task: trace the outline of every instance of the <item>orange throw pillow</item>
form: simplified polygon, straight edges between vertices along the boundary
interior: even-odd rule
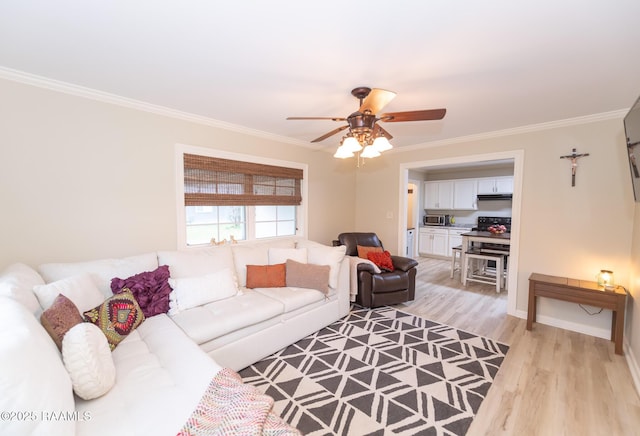
[[[368,254],[372,252],[375,253],[381,253],[383,252],[383,248],[378,246],[365,246],[357,245],[358,258],[359,257],[364,259],[368,259]]]
[[[270,265],[247,265],[247,271],[246,288],[261,288],[282,287],[286,287],[286,266],[285,262],[280,264]]]

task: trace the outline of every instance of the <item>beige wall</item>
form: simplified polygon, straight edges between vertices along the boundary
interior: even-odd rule
[[[45,262],[84,260],[131,255],[162,249],[175,249],[177,240],[174,159],[175,144],[180,143],[309,164],[309,221],[308,238],[329,244],[341,230],[354,226],[355,171],[349,163],[334,159],[327,153],[110,104],[0,79],[0,196],[2,207],[0,218],[0,269],[13,262],[19,261],[35,265]]]
[[[627,159],[625,153],[622,120],[614,119],[543,130],[483,140],[388,154],[384,158],[370,161],[358,171],[356,217],[358,230],[376,231],[390,251],[397,252],[398,224],[402,218],[397,217],[401,191],[399,169],[402,164],[470,155],[518,150],[524,150],[524,160],[521,199],[521,214],[516,308],[522,314],[527,308],[528,276],[535,272],[593,280],[601,268],[614,269],[617,281],[627,287],[629,283],[629,261],[633,225],[634,205]],[[610,327],[611,314],[607,311],[590,317],[578,305],[544,299],[539,302],[539,316],[559,320],[580,330],[606,334]],[[558,158],[569,153],[573,147],[591,154],[579,161],[576,187],[571,187],[569,161]],[[392,218],[387,218],[388,211],[393,213]]]
[[[353,160],[335,160],[329,154],[258,137],[109,104],[0,79],[0,198],[2,206],[0,217],[0,269],[17,260],[33,265],[45,262],[82,260],[132,255],[154,250],[177,248],[174,161],[175,143],[181,143],[309,164],[309,238],[328,244],[342,230],[376,231],[390,251],[397,252],[398,230],[403,217],[398,216],[400,197],[400,165],[404,163],[511,150],[524,150],[521,231],[518,247],[520,260],[517,278],[517,310],[526,311],[527,278],[532,271],[590,279],[604,266],[615,271],[617,280],[637,296],[640,283],[640,214],[634,204],[625,152],[621,120],[609,120],[400,153],[392,152],[357,169]],[[576,306],[548,300],[540,303],[540,314],[598,330],[609,329],[610,313],[589,316]],[[635,302],[629,310],[628,337],[638,361],[640,354],[640,317],[632,316],[639,311]],[[576,187],[570,187],[570,163],[558,158],[575,148],[592,156],[580,160]]]

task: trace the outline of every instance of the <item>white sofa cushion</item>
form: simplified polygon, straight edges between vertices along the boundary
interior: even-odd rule
[[[329,286],[335,290],[338,286],[340,269],[342,260],[344,259],[346,252],[346,246],[339,246],[335,247],[323,245],[313,241],[305,240],[299,240],[296,245],[301,248],[306,247],[308,255],[308,263],[320,265],[329,265],[330,269]]]
[[[72,327],[64,336],[62,343],[62,356],[65,367],[68,372],[72,382],[74,392],[81,398],[88,400],[102,396],[114,386],[116,378],[116,369],[111,355],[111,351],[106,337],[100,329],[94,324],[83,322]]]
[[[280,302],[284,307],[284,312],[287,313],[324,299],[325,295],[320,291],[313,289],[294,287],[283,287],[279,288],[257,288],[255,291]]]
[[[90,273],[91,277],[105,298],[110,297],[112,293],[110,285],[113,278],[126,278],[142,272],[155,270],[158,266],[158,261],[156,253],[145,254],[117,259],[105,259],[92,261],[71,263],[50,263],[41,265],[37,268],[47,284],[61,279],[84,273]]]
[[[97,287],[89,274],[86,273],[62,279],[48,284],[34,286],[33,290],[43,310],[47,310],[53,303],[59,294],[63,295],[73,302],[81,313],[91,309],[101,304],[104,300],[104,296]]]
[[[171,317],[197,344],[201,344],[234,331],[256,324],[282,314],[285,306],[280,302],[252,290],[245,290],[243,294],[190,309],[179,313]]]
[[[43,311],[33,291],[33,286],[41,285],[45,283],[41,276],[32,268],[22,263],[16,263],[7,267],[0,276],[0,295],[11,298],[21,303],[37,316]]]
[[[181,311],[216,301],[234,296],[238,293],[238,288],[235,276],[231,269],[225,267],[225,269],[206,275],[194,277],[170,278],[169,283],[172,289],[170,296],[170,307],[169,314],[174,315]]]
[[[160,436],[175,436],[186,422],[200,400],[207,386],[221,367],[197,346],[167,315],[161,314],[149,318],[125,339],[111,354],[118,373],[116,383],[110,391],[101,397],[88,401],[80,399],[76,400],[76,408],[80,414],[89,413],[92,419],[77,422],[77,435],[108,436],[106,435],[131,436],[149,435]]]
[[[75,420],[43,419],[42,413],[62,412],[72,414],[75,410],[73,392],[70,378],[63,364],[57,347],[44,329],[29,310],[17,301],[4,297],[0,297],[0,360],[2,367],[0,374],[0,411],[28,414],[21,419],[0,420],[0,435],[55,435],[66,436],[75,434],[76,425]],[[36,414],[34,418],[31,413]]]
[[[183,251],[160,251],[157,253],[159,265],[168,265],[170,270],[170,274],[172,278],[177,278],[201,276],[219,271],[223,269],[228,268],[234,271],[233,257],[230,246],[224,245],[220,246],[214,246]]]
[[[268,260],[270,265],[285,263],[289,259],[294,260],[301,263],[307,263],[307,248],[281,248],[273,247],[268,249]]]

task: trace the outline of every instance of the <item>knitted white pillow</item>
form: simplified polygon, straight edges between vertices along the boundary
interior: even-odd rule
[[[64,336],[62,343],[62,355],[64,364],[70,376],[74,392],[81,398],[88,400],[102,396],[110,390],[115,383],[116,371],[107,339],[99,327],[91,323],[83,322],[72,327]]]

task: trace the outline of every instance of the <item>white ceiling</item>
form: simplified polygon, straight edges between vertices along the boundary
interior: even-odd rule
[[[352,88],[363,85],[396,91],[398,96],[382,111],[387,112],[447,107],[444,120],[382,124],[394,136],[393,145],[406,146],[628,109],[640,94],[640,0],[543,0],[528,3],[510,0],[459,1],[451,0],[411,1],[366,0],[305,2],[289,0],[216,2],[209,0],[175,1],[3,0],[0,4],[0,67],[4,72],[16,70],[158,105],[281,137],[302,145],[342,124],[331,121],[285,121],[286,116],[346,116],[357,109],[358,101],[349,94]],[[337,135],[319,144],[334,149],[341,136]]]

